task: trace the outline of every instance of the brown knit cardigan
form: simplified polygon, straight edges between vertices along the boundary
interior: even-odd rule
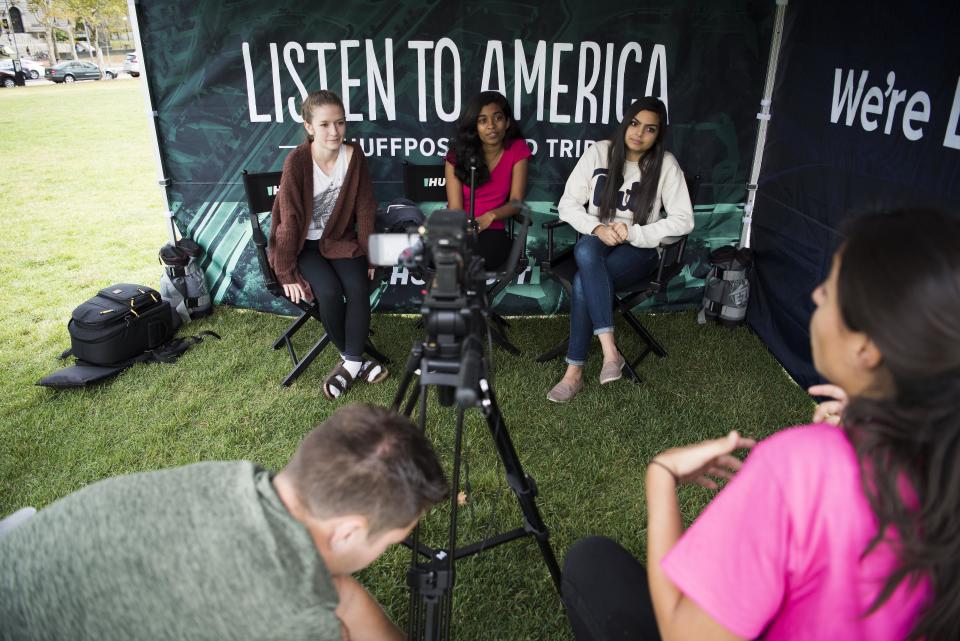
[[[278,192],[272,210],[268,257],[271,266],[281,284],[299,283],[304,290],[308,301],[314,299],[310,287],[297,268],[297,257],[304,247],[313,209],[313,163],[309,142],[304,142],[292,151],[285,160]],[[368,239],[374,228],[376,203],[365,157],[358,144],[345,143],[353,148],[353,153],[334,209],[318,242],[321,255],[329,259],[353,258],[367,255]]]

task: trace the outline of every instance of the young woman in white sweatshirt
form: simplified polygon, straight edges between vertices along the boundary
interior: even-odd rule
[[[673,155],[665,150],[663,143],[667,126],[666,108],[658,98],[646,97],[634,102],[609,140],[600,142],[587,149],[567,181],[558,209],[560,218],[573,226],[582,236],[577,242],[574,253],[578,269],[573,285],[570,320],[570,338],[566,361],[568,366],[563,378],[546,396],[553,402],[568,402],[583,388],[583,370],[592,333],[597,335],[604,351],[599,383],[604,384],[620,379],[624,361],[614,342],[613,299],[614,291],[632,286],[651,275],[658,263],[658,247],[690,232],[694,225],[692,207],[682,170]]]

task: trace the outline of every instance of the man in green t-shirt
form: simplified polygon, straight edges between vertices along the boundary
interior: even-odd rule
[[[352,575],[375,561],[390,545],[404,540],[424,511],[448,494],[447,480],[429,443],[409,419],[375,406],[353,405],[341,408],[304,438],[287,466],[275,475],[249,462],[212,462],[106,479],[55,502],[0,538],[0,639],[128,640],[133,639],[303,639],[326,640],[403,639],[402,633]]]

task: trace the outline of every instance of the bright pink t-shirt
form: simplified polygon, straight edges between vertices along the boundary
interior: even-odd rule
[[[511,188],[513,167],[519,162],[532,156],[530,149],[523,139],[514,139],[505,148],[503,154],[491,173],[490,181],[478,187],[475,204],[475,218],[503,205],[508,201]],[[469,212],[470,206],[470,191],[468,183],[463,184],[463,208]],[[489,229],[505,229],[505,224],[503,220],[497,220],[490,224]],[[444,159],[448,162],[455,164],[455,156],[452,149]]]
[[[745,639],[792,640],[892,641],[905,639],[931,593],[927,579],[914,588],[906,579],[875,613],[862,618],[896,563],[891,546],[881,543],[863,559],[861,555],[877,530],[877,521],[862,491],[857,457],[843,430],[827,425],[813,425],[781,431],[756,446],[732,481],[713,500],[664,559],[661,566],[680,590],[731,632]]]

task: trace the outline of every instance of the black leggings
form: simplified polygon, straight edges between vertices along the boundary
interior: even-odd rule
[[[478,234],[478,240],[477,253],[484,258],[486,269],[490,271],[498,270],[507,260],[513,241],[507,234],[505,229],[487,229]]]
[[[367,259],[363,257],[344,259],[326,259],[320,253],[316,243],[309,241],[297,258],[299,271],[311,286],[325,330],[337,348],[346,360],[362,361],[369,332],[370,317],[369,286],[370,282],[367,273]]]
[[[656,641],[660,639],[653,610],[645,568],[624,548],[609,538],[594,536],[577,541],[566,555],[562,577],[562,595],[575,638],[579,641],[611,641],[615,640]]]

